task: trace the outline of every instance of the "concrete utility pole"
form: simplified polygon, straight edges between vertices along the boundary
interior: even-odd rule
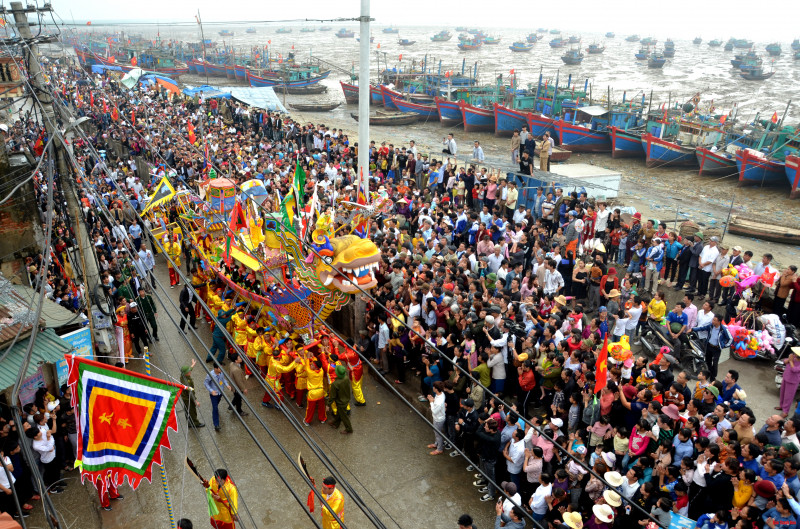
[[[370,64],[369,59],[370,37],[370,0],[361,0],[360,33],[359,85],[359,108],[358,141],[359,145],[358,154],[358,177],[359,186],[362,186],[369,201],[368,185],[369,173],[369,110],[371,96],[370,91]]]
[[[37,91],[37,95],[44,118],[44,123],[49,137],[54,137],[59,133],[52,99],[39,62],[38,45],[34,43],[27,16],[28,11],[36,12],[35,8],[25,9],[21,2],[11,2],[11,8],[18,34],[28,45],[22,45],[23,50],[27,56],[27,65],[31,84]],[[73,217],[74,229],[77,238],[78,246],[82,254],[89,251],[92,247],[87,229],[82,217],[76,216],[81,210],[80,204],[75,189],[72,184],[64,150],[68,147],[58,139],[54,139],[55,155],[61,182],[61,187],[67,202],[68,210]],[[90,296],[99,282],[99,272],[95,259],[91,257],[82,259],[85,265],[81,267],[83,269],[87,306],[90,301]],[[61,116],[61,122],[69,123],[69,116]]]

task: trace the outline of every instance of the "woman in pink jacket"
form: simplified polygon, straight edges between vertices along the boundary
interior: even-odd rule
[[[634,461],[640,456],[644,454],[649,444],[649,438],[647,435],[650,429],[649,424],[645,419],[640,419],[637,425],[635,425],[629,439],[629,446],[628,451],[623,458],[622,465],[623,470],[627,472],[629,462]]]

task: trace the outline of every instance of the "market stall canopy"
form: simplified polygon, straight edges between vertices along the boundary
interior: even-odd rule
[[[103,73],[107,71],[113,71],[122,72],[126,71],[121,67],[119,66],[103,65],[96,64],[91,66],[92,73]]]

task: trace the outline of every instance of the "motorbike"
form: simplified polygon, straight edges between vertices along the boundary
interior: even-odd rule
[[[797,329],[791,325],[786,325],[786,331],[787,335],[783,345],[776,355],[776,359],[773,366],[776,372],[775,381],[776,387],[780,390],[783,379],[783,374],[785,367],[785,363],[784,359],[792,347],[796,347],[799,342],[800,344],[800,337],[797,333]]]
[[[674,351],[672,343],[667,340],[658,329],[662,326],[649,318],[640,337],[643,350],[646,351],[649,356],[654,357],[658,354],[662,346],[666,346],[671,350],[670,354],[676,358],[681,368],[692,378],[696,377],[698,372],[707,369],[704,346],[695,333],[690,331],[685,338],[681,340],[681,349],[678,353]]]

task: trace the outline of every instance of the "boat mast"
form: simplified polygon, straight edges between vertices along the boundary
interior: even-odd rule
[[[363,189],[368,204],[369,202],[369,124],[370,82],[369,78],[370,74],[369,49],[370,43],[370,0],[361,0],[360,32],[359,85],[359,127],[358,134],[359,138],[358,161],[358,193]]]
[[[209,84],[208,73],[208,69],[206,65],[207,61],[206,60],[206,48],[203,27],[199,9],[198,8],[197,17],[197,21],[200,27],[201,33],[201,45],[203,60],[203,64],[204,62],[203,68],[205,72],[207,85]]]

